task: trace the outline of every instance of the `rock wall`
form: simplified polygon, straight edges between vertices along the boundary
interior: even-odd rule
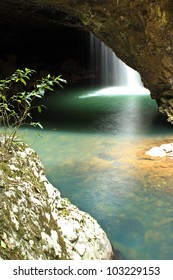
[[[50,259],[89,260],[95,259],[99,260],[104,259],[111,259],[115,257],[110,243],[105,233],[94,219],[88,214],[81,211],[66,198],[61,198],[59,191],[50,184],[45,175],[43,166],[35,152],[29,147],[21,143],[16,142],[12,150],[10,157],[1,159],[3,154],[1,148],[0,175],[0,259],[41,259],[46,260]]]

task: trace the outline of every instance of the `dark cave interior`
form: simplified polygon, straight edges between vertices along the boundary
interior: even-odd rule
[[[89,33],[75,28],[60,26],[53,28],[49,26],[41,26],[32,26],[16,28],[8,28],[7,26],[2,29],[2,33],[3,40],[0,47],[0,78],[4,78],[12,74],[16,68],[22,69],[26,67],[33,69],[40,73],[41,76],[47,73],[55,75],[61,74],[71,83],[90,78],[89,72],[87,78],[87,72],[89,69]]]

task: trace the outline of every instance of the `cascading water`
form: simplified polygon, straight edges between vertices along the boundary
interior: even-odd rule
[[[129,67],[116,56],[110,48],[106,47],[104,43],[102,42],[92,34],[89,35],[90,45],[90,62],[91,70],[94,72],[96,80],[97,80],[101,83],[100,84],[104,86],[125,87],[131,88],[140,90],[147,93],[148,91],[143,86],[140,76],[138,72]]]

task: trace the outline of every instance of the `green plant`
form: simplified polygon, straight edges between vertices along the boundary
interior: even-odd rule
[[[53,91],[55,85],[62,87],[62,83],[67,81],[61,78],[61,75],[57,77],[52,77],[51,75],[47,75],[47,77],[35,81],[34,85],[30,91],[27,88],[28,82],[36,71],[26,68],[23,70],[16,70],[16,72],[9,77],[3,80],[0,80],[0,122],[4,129],[3,137],[3,141],[1,141],[1,147],[3,146],[8,153],[12,146],[13,142],[20,127],[25,124],[29,124],[32,126],[38,126],[42,128],[41,124],[38,121],[37,123],[32,121],[31,110],[36,107],[39,113],[41,113],[43,105],[34,106],[33,101],[37,98],[43,98],[46,92]],[[24,90],[20,91],[16,93],[13,86],[20,83],[23,85]]]

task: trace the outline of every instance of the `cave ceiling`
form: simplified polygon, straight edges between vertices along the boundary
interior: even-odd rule
[[[166,115],[169,121],[173,121],[173,47],[173,4],[167,0],[136,0],[132,1],[126,0],[64,0],[30,0],[26,1],[20,0],[0,0],[0,21],[1,43],[1,48],[6,48],[15,41],[15,36],[20,30],[24,31],[28,29],[43,28],[48,32],[61,26],[70,27],[92,32],[114,51],[116,55],[120,58],[127,64],[139,72],[145,87],[149,89],[151,93],[151,97],[155,99],[159,105],[160,111]]]

